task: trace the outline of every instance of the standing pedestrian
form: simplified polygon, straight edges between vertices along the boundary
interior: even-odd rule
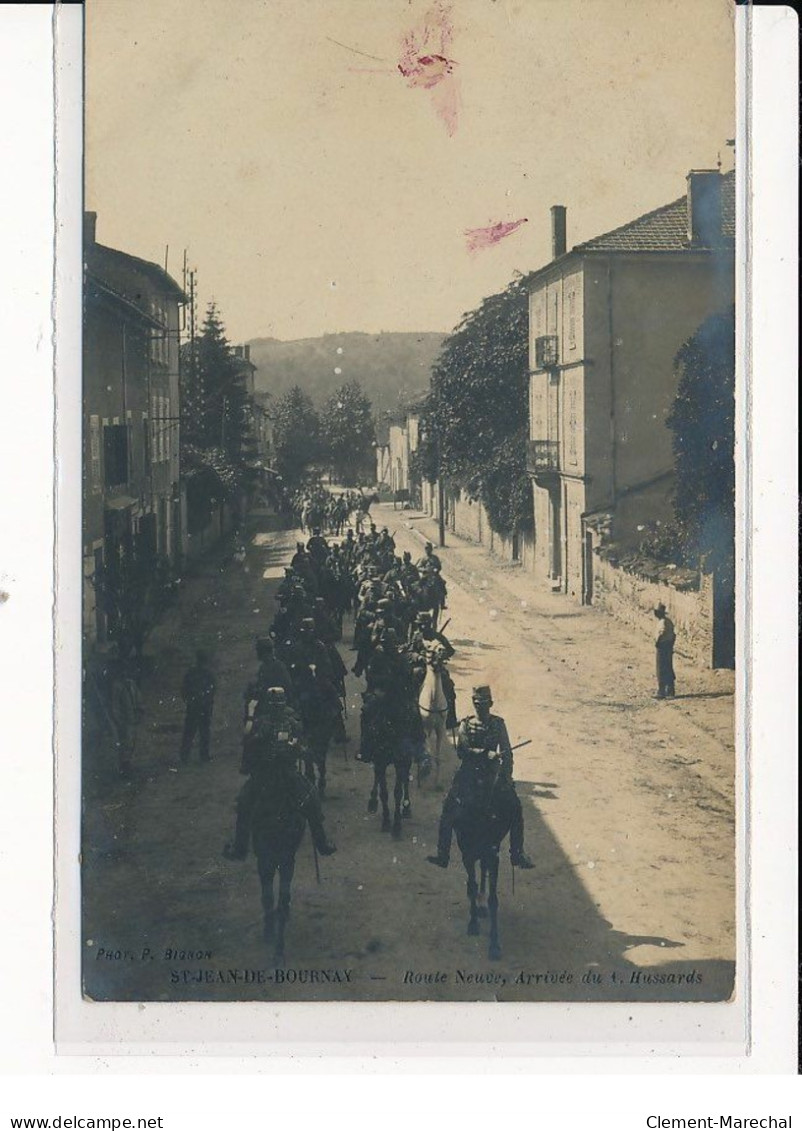
[[[199,737],[199,752],[200,760],[206,762],[210,761],[210,731],[216,685],[214,677],[210,669],[208,654],[203,650],[197,650],[195,665],[187,670],[182,683],[182,696],[186,705],[186,710],[180,757],[183,764],[188,761],[196,733]]]
[[[676,636],[674,624],[667,614],[666,606],[661,602],[654,608],[654,614],[659,622],[655,638],[656,654],[657,693],[656,698],[660,699],[671,698],[675,697],[675,675],[673,665],[673,655]]]
[[[119,659],[112,665],[110,703],[110,716],[113,723],[119,775],[127,779],[131,774],[138,724],[142,714],[142,701],[132,670],[132,663],[128,660]]]

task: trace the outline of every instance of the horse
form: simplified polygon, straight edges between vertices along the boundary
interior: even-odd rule
[[[418,607],[421,612],[427,611],[431,613],[433,629],[437,629],[439,617],[443,607],[443,584],[438,574],[433,571],[428,571],[421,574],[419,584],[419,598]]]
[[[473,936],[480,935],[479,919],[484,916],[485,908],[480,905],[480,891],[476,873],[477,864],[481,867],[482,895],[486,877],[488,886],[487,907],[486,913],[489,917],[489,935],[488,958],[497,961],[501,956],[498,928],[498,882],[500,846],[509,833],[512,821],[511,814],[504,805],[496,803],[495,794],[500,770],[495,768],[487,775],[477,776],[472,796],[464,799],[461,809],[454,822],[454,831],[467,875],[467,892],[470,908],[467,934]]]
[[[374,692],[363,694],[364,705],[361,718],[361,739],[359,761],[373,763],[374,778],[367,806],[368,813],[377,813],[380,800],[382,808],[382,831],[391,831],[394,838],[400,838],[402,830],[402,820],[411,818],[412,812],[409,790],[410,776],[414,753],[413,745],[397,718],[388,717],[385,696]],[[395,776],[393,796],[394,800],[394,816],[391,824],[387,780],[387,770],[390,765],[394,766]]]
[[[418,705],[421,716],[427,753],[430,761],[434,763],[435,773],[434,784],[439,786],[442,749],[447,745],[447,731],[446,722],[448,711],[448,700],[444,689],[443,672],[446,652],[442,644],[436,641],[426,648],[426,672],[418,695]]]
[[[263,936],[266,943],[274,942],[274,961],[277,966],[283,965],[285,954],[285,929],[290,910],[291,890],[296,855],[302,841],[307,821],[293,772],[276,762],[263,772],[251,819],[253,848],[256,856],[261,887],[264,924]],[[278,902],[274,905],[274,882],[277,871],[279,878]]]

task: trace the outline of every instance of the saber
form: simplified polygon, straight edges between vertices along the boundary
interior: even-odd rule
[[[453,618],[449,617],[447,621],[440,627],[438,631],[441,633],[445,633],[445,630],[450,623]]]
[[[528,739],[514,745],[510,749],[510,753],[516,750],[531,744],[532,740]]]

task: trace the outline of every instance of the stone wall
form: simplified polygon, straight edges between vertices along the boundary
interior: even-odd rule
[[[660,601],[664,604],[675,626],[677,637],[675,648],[678,655],[703,667],[711,668],[713,657],[713,607],[712,580],[709,575],[701,575],[699,589],[680,591],[666,583],[647,579],[604,560],[597,554],[593,554],[593,605],[653,638],[657,626],[652,610]]]

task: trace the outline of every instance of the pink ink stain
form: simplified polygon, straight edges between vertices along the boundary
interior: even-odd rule
[[[389,68],[349,67],[349,72],[368,74],[401,74],[410,89],[424,90],[429,94],[434,111],[445,125],[449,136],[453,136],[457,128],[460,104],[459,84],[453,68],[458,64],[447,55],[455,32],[451,20],[452,4],[443,0],[438,0],[425,15],[421,25],[408,31],[401,39],[401,53],[396,69]],[[380,62],[384,59],[326,36],[329,41],[350,52]]]
[[[500,221],[488,227],[465,230],[466,246],[471,253],[493,246],[511,234],[522,225],[528,222],[528,218],[523,218],[518,220],[509,222]]]
[[[457,128],[459,112],[459,89],[454,69],[456,63],[448,54],[454,33],[451,18],[452,4],[440,2],[434,5],[427,13],[421,27],[410,29],[402,39],[402,52],[397,67],[410,88],[426,90],[430,93],[434,110],[444,123],[449,136],[453,136]]]

